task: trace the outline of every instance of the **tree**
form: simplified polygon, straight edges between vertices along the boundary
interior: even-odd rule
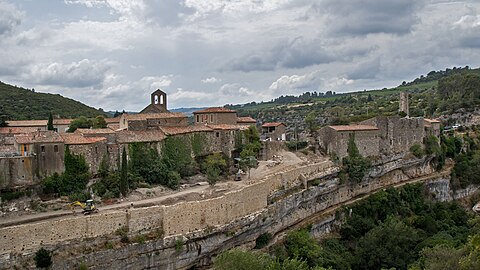
[[[50,111],[47,125],[47,130],[53,131],[54,130],[53,119],[52,113]]]
[[[35,259],[36,267],[39,268],[47,268],[51,266],[52,264],[52,260],[51,255],[49,251],[43,248],[40,248],[35,254],[34,261]]]
[[[106,153],[103,157],[99,166],[98,173],[101,178],[106,178],[108,176],[109,172],[109,165],[108,156]]]
[[[213,186],[216,182],[221,173],[226,170],[227,164],[225,160],[220,153],[214,153],[214,154],[207,156],[207,157],[204,163],[206,173],[209,184]]]
[[[68,128],[67,132],[73,132],[79,128],[91,128],[93,124],[91,120],[83,116],[73,120],[70,124],[69,128]]]
[[[5,127],[7,126],[6,117],[4,115],[0,115],[0,127]]]
[[[91,126],[95,129],[105,128],[107,127],[107,123],[104,118],[103,116],[98,116],[93,120],[93,125]]]
[[[374,101],[374,100],[371,94],[368,94],[367,102],[371,102]]]
[[[362,157],[355,143],[355,136],[353,132],[350,136],[347,150],[348,156],[343,159],[343,170],[348,176],[349,181],[354,183],[358,183],[362,181],[364,176],[370,168],[370,161]]]
[[[122,155],[121,170],[120,185],[119,187],[121,192],[123,196],[126,196],[128,192],[128,170],[127,165],[128,167],[127,160],[127,156],[125,146],[123,149]]]
[[[306,123],[308,128],[310,131],[310,133],[314,133],[318,128],[318,126],[316,122],[316,113],[313,111],[307,115],[305,119],[305,123]]]

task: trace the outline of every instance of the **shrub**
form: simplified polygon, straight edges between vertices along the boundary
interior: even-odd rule
[[[421,145],[419,144],[415,144],[410,147],[410,151],[415,157],[420,158],[424,155],[424,151]]]
[[[269,233],[267,232],[262,234],[255,240],[256,244],[254,248],[256,249],[260,249],[268,245],[268,244],[272,238],[272,235]]]
[[[178,251],[182,251],[184,247],[185,243],[183,239],[181,238],[180,238],[176,240],[175,243],[175,250]]]
[[[52,264],[52,262],[51,253],[47,250],[43,248],[40,248],[35,254],[34,261],[35,259],[36,267],[39,268],[47,268],[51,266]]]

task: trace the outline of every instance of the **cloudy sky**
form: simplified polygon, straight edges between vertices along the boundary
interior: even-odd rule
[[[160,88],[169,94],[169,108],[219,105],[266,100],[286,94],[297,94],[307,91],[333,91],[342,92],[395,86],[430,71],[456,66],[478,67],[480,59],[480,0],[455,1],[439,0],[142,0],[0,0],[0,81],[46,92],[57,93],[106,110],[139,110],[145,106],[151,91]]]

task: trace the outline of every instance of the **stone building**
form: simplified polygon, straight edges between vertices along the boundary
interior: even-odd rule
[[[35,128],[35,130],[45,131],[47,130],[48,120],[16,120],[14,121],[6,121],[8,129],[9,128]]]
[[[76,155],[82,155],[89,166],[90,172],[95,175],[98,171],[99,166],[103,158],[109,158],[107,148],[107,138],[99,136],[97,137],[87,137],[79,133],[65,133],[61,135],[64,140],[65,145],[69,147],[70,152]]]
[[[151,103],[141,111],[140,110],[140,114],[141,114],[164,113],[169,112],[167,108],[167,94],[159,89],[158,89],[151,94]]]
[[[374,126],[378,128],[380,132],[380,136],[379,149],[381,154],[385,155],[389,155],[407,152],[409,152],[410,147],[415,144],[422,144],[424,136],[424,121],[423,117],[413,118],[407,118],[409,117],[402,118],[399,116],[379,116],[363,121],[359,124]]]
[[[138,114],[123,114],[120,118],[120,130],[140,130],[157,129],[161,126],[188,126],[188,119],[186,115],[182,113],[176,113],[166,112],[164,113]]]
[[[233,125],[237,123],[237,116],[236,112],[237,111],[222,107],[211,107],[213,108],[208,108],[201,110],[193,112],[194,118],[194,122],[196,125],[200,125],[215,124],[213,125],[222,124],[226,124]]]
[[[70,125],[73,120],[74,119],[53,119],[53,125],[55,129],[58,133],[64,133],[69,129]]]
[[[441,131],[440,128],[441,123],[439,120],[433,119],[429,119],[425,118],[424,121],[425,133],[426,137],[428,135],[432,135],[438,138],[440,138]]]
[[[284,123],[280,122],[271,122],[269,123],[264,123],[262,126],[262,132],[261,134],[263,139],[267,140],[276,141],[285,141],[286,139],[286,126]]]
[[[326,126],[318,131],[319,136],[318,140],[322,149],[328,154],[335,153],[338,158],[345,158],[348,154],[348,144],[351,136],[354,136],[355,143],[361,155],[365,157],[372,156],[379,156],[379,148],[380,132],[377,127],[369,125],[340,125],[338,126]]]
[[[56,172],[59,173],[63,172],[64,168],[64,140],[59,134],[53,131],[40,131],[32,133],[19,135],[15,135],[15,141],[14,146],[21,156],[26,157],[33,156],[33,166],[36,170],[37,176],[42,177],[48,176]]]
[[[238,117],[237,119],[237,123],[238,125],[251,126],[253,125],[254,127],[256,124],[256,120],[251,117]]]

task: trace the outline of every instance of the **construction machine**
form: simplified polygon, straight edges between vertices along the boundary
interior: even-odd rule
[[[86,215],[88,215],[92,213],[98,213],[98,209],[95,205],[93,200],[89,199],[84,203],[77,201],[74,202],[70,204],[70,207],[71,209],[74,213],[75,215],[75,207],[79,207],[83,210],[83,214]]]

